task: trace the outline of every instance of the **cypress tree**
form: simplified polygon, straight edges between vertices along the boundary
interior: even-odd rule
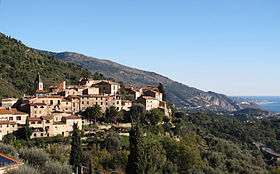
[[[130,131],[129,141],[130,143],[130,154],[128,158],[128,162],[126,168],[126,173],[140,174],[144,174],[146,170],[147,162],[147,160],[145,152],[145,146],[144,139],[141,127],[139,123],[134,124]]]
[[[158,91],[162,93],[162,100],[165,101],[166,101],[166,91],[165,91],[162,83],[159,83],[158,89],[160,90]]]
[[[73,167],[73,169],[76,173],[77,169],[77,168],[80,169],[81,160],[82,154],[81,143],[81,139],[79,130],[77,124],[74,124],[74,128],[72,136],[71,148],[70,159],[70,165],[74,166]],[[81,170],[77,170],[79,171]]]

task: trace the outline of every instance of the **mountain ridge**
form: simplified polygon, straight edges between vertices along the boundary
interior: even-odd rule
[[[141,70],[134,68],[122,65],[118,63],[105,59],[100,59],[93,57],[86,56],[82,54],[71,52],[63,52],[57,53],[48,51],[38,50],[36,51],[41,52],[46,54],[50,54],[54,56],[58,59],[66,62],[70,62],[79,65],[93,73],[97,72],[103,74],[107,77],[111,77],[117,81],[122,82],[126,85],[138,87],[148,85],[156,86],[160,83],[163,84],[167,92],[167,97],[168,101],[174,103],[177,108],[183,110],[193,112],[216,111],[236,111],[241,110],[247,108],[256,108],[260,109],[261,107],[253,103],[246,104],[236,101],[229,97],[223,94],[219,94],[211,91],[206,92],[173,80],[169,78],[154,72]]]

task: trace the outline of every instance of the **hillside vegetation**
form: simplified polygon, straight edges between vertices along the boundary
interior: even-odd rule
[[[32,94],[34,89],[33,83],[35,79],[38,72],[40,73],[42,77],[44,82],[45,88],[49,87],[51,84],[55,84],[59,83],[64,80],[69,82],[73,82],[77,81],[81,77],[94,77],[89,71],[84,69],[80,66],[72,63],[68,63],[58,60],[52,55],[47,55],[37,52],[21,43],[21,42],[17,40],[0,33],[0,94],[0,98],[7,97],[18,97],[24,94]]]

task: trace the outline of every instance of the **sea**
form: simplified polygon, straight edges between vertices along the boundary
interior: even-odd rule
[[[267,110],[272,111],[279,113],[280,113],[280,96],[242,96],[242,98],[253,99],[251,100],[255,102],[259,105]]]

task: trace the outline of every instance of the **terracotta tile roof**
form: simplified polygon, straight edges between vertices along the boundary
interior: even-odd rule
[[[65,116],[62,118],[69,119],[81,119],[81,117],[79,116]]]
[[[0,108],[0,115],[4,115],[11,114],[13,113],[11,111],[6,109],[7,108]]]
[[[0,108],[0,115],[27,115],[28,113],[21,112],[14,108],[8,109],[4,108]]]
[[[64,125],[66,123],[62,122],[53,122],[53,125]]]
[[[36,90],[36,93],[48,93],[48,91],[46,90]]]
[[[15,125],[17,123],[13,122],[12,122],[8,120],[0,120],[0,125],[7,124],[11,124]]]
[[[41,116],[41,119],[45,120],[49,120],[53,119],[53,116]]]
[[[103,80],[95,84],[96,85],[108,84],[113,85],[121,85],[118,83],[107,80]]]
[[[23,112],[19,111],[15,108],[11,108],[10,111],[15,115],[28,115],[28,113]]]
[[[45,106],[47,104],[43,103],[31,103],[28,105],[33,106]]]
[[[71,100],[67,99],[62,99],[63,102],[71,102]]]
[[[141,90],[153,90],[158,91],[160,90],[156,87],[152,86],[146,86],[141,88],[143,89]]]
[[[48,88],[52,89],[59,88],[58,86],[54,85],[53,85]]]
[[[10,124],[9,120],[0,120],[0,125],[5,124]]]
[[[6,99],[2,99],[2,102],[15,101],[19,100],[16,98],[4,98]]]
[[[72,98],[81,98],[79,96],[75,95],[70,95],[67,97]]]
[[[141,89],[139,88],[134,88],[133,91],[138,92],[140,92]]]
[[[28,117],[27,120],[30,121],[40,121],[42,119],[39,117]]]
[[[158,100],[156,98],[149,96],[142,96],[144,99],[149,100]]]

